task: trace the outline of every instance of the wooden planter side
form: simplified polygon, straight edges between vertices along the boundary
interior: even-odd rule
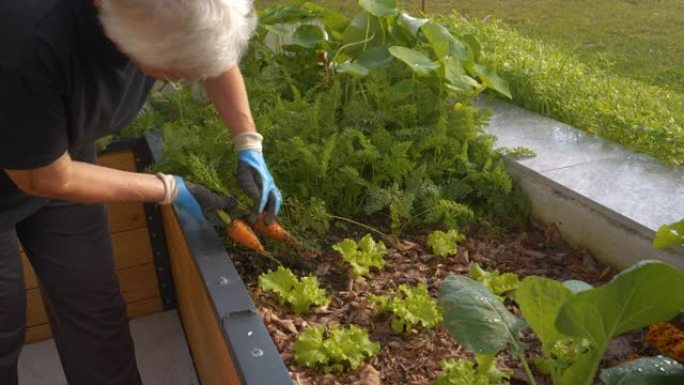
[[[184,327],[186,335],[200,380],[203,385],[216,385],[241,384],[238,374],[233,364],[233,359],[224,340],[220,326],[204,287],[204,283],[196,266],[191,252],[175,215],[170,207],[164,207],[162,213],[176,291],[177,304]]]
[[[162,311],[164,307],[162,302],[151,240],[144,205],[140,203],[118,203],[108,205],[109,223],[115,260],[116,271],[124,298],[127,304],[129,320]],[[27,321],[26,342],[31,343],[52,337],[41,293],[35,274],[22,248],[21,255],[23,260],[25,285],[27,292]],[[133,149],[123,149],[101,155],[98,160],[101,165],[127,171],[137,171],[136,158]]]
[[[162,213],[176,291],[178,307],[199,377],[203,385],[292,385],[292,380],[261,318],[257,313],[249,292],[241,280],[213,227],[205,222],[201,223],[182,210],[178,211],[171,207],[164,207]]]

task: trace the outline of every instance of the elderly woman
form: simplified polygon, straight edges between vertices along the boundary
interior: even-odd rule
[[[202,205],[201,188],[189,189],[180,177],[118,171],[95,165],[94,140],[120,129],[137,115],[155,79],[170,80],[182,78],[199,80],[230,131],[239,158],[238,179],[243,189],[255,200],[255,213],[266,210],[271,220],[277,213],[282,200],[261,154],[262,138],[256,131],[238,64],[256,24],[251,0],[8,0],[0,3],[0,385],[17,384],[17,361],[24,341],[26,302],[18,240],[22,243],[38,277],[47,303],[53,332],[68,381],[72,385],[140,384],[124,304],[115,275],[104,202],[146,201],[164,204],[195,199]]]

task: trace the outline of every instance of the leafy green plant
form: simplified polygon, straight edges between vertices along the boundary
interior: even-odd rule
[[[259,287],[264,291],[271,291],[276,293],[281,302],[289,304],[295,313],[302,313],[307,311],[313,306],[321,306],[329,304],[329,299],[324,289],[319,288],[319,284],[317,278],[313,276],[298,278],[287,268],[280,266],[277,270],[261,274],[258,279]]]
[[[356,276],[367,275],[372,267],[380,268],[384,267],[385,263],[384,257],[387,251],[386,247],[382,241],[376,242],[369,233],[367,234],[357,242],[352,239],[345,239],[331,247],[340,253],[344,261],[350,265],[352,273]]]
[[[680,245],[684,245],[684,219],[680,221],[669,225],[661,226],[656,234],[655,238],[653,242],[654,247],[658,249],[664,249]]]
[[[655,357],[640,358],[636,360],[625,363],[619,366],[602,370],[600,376],[601,380],[607,385],[640,385],[644,384],[653,385],[678,385],[684,383],[684,365],[666,357],[659,356]]]
[[[556,119],[591,133],[619,143],[634,150],[649,154],[671,165],[684,165],[684,111],[681,107],[684,103],[684,94],[616,75],[598,66],[584,63],[571,52],[549,43],[525,37],[502,23],[489,19],[485,21],[455,15],[448,18],[449,29],[460,35],[471,33],[489,49],[481,53],[480,60],[496,70],[510,82],[514,103],[527,109]]]
[[[465,235],[461,234],[457,229],[451,229],[446,232],[440,231],[438,230],[431,233],[427,238],[427,243],[432,249],[434,254],[440,257],[445,257],[456,254],[458,250],[458,243],[465,240]]]
[[[519,338],[519,332],[528,326],[525,322],[514,315],[503,305],[501,301],[482,284],[467,277],[457,276],[449,276],[442,284],[439,290],[438,299],[443,308],[443,314],[444,322],[451,335],[458,344],[479,354],[494,355],[504,348],[510,346],[512,353],[519,358],[527,374],[531,384],[536,384],[530,368],[523,351],[524,347]]]
[[[503,380],[510,378],[511,373],[502,371],[495,366],[494,355],[475,355],[477,363],[476,367],[472,362],[465,359],[460,359],[456,360],[451,358],[440,361],[440,367],[445,374],[437,377],[436,382],[437,385],[497,385],[502,384]]]
[[[342,327],[338,325],[331,325],[326,332],[324,328],[319,326],[309,327],[301,333],[294,345],[295,360],[303,366],[313,368],[322,367],[325,373],[331,372],[342,371],[346,368],[355,369],[367,358],[374,356],[380,349],[379,343],[370,341],[367,331],[353,325]]]
[[[490,271],[483,270],[476,262],[471,269],[469,274],[471,278],[481,283],[494,294],[500,298],[503,296],[512,296],[512,295],[518,287],[520,283],[519,278],[515,273],[505,273],[501,274],[498,270]]]
[[[436,300],[428,293],[427,288],[424,284],[419,284],[414,287],[410,287],[405,284],[401,284],[396,291],[391,291],[382,296],[371,296],[370,301],[376,304],[378,313],[390,312],[392,314],[391,323],[392,330],[397,333],[407,332],[418,325],[428,328],[436,326],[441,320],[441,313],[438,307]]]
[[[322,235],[327,227],[328,214],[354,218],[364,215],[387,217],[395,233],[424,224],[441,224],[450,229],[475,221],[499,225],[524,220],[528,212],[526,202],[505,170],[501,155],[492,149],[493,139],[482,130],[489,113],[472,104],[476,94],[488,88],[485,81],[465,68],[465,62],[482,65],[478,58],[486,51],[475,40],[444,33],[447,29],[431,20],[415,18],[397,9],[395,2],[386,3],[392,15],[384,16],[368,3],[351,19],[309,2],[299,2],[293,5],[279,5],[265,9],[260,16],[260,26],[241,65],[257,127],[264,136],[264,155],[286,201],[281,218],[293,232],[311,237]],[[239,188],[234,176],[237,163],[230,138],[220,117],[198,88],[188,88],[155,93],[133,128],[157,126],[162,134],[165,149],[156,170],[181,175],[216,191],[236,196],[244,209],[251,203]],[[388,51],[393,46],[417,50],[441,66],[427,76],[420,75]],[[462,85],[463,91],[455,90],[464,75],[474,79],[478,84]],[[368,73],[360,77],[358,66],[364,67]]]
[[[555,385],[588,385],[592,383],[607,344],[613,337],[650,324],[667,320],[675,316],[684,304],[684,295],[671,295],[684,286],[684,274],[675,268],[662,262],[650,261],[638,264],[614,277],[612,281],[598,289],[574,280],[565,284],[551,279],[532,276],[526,277],[517,289],[516,298],[526,321],[539,337],[542,343],[542,356],[536,360],[538,369],[550,375]],[[451,276],[446,280],[440,289],[439,299],[444,307],[445,324],[458,343],[477,352],[493,354],[506,345],[510,345],[515,353],[522,353],[522,347],[515,336],[523,326],[522,322],[505,308],[490,291],[480,284],[467,278]],[[534,379],[523,356],[519,356],[532,384]]]

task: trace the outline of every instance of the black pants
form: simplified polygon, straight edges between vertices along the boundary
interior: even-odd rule
[[[0,385],[17,385],[17,361],[24,342],[26,317],[26,294],[17,239],[21,241],[38,278],[47,308],[54,337],[69,385],[141,385],[128,324],[125,305],[116,278],[106,212],[103,205],[85,205],[60,202],[48,204],[9,229],[0,229]]]

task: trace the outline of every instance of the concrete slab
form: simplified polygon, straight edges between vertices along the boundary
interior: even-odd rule
[[[531,158],[518,160],[521,164],[537,172],[542,172],[595,161],[621,157],[625,155],[624,151],[621,146],[604,140],[588,133],[557,121],[526,110],[515,105],[497,100],[487,102],[483,100],[481,104],[490,106],[495,112],[491,119],[487,128],[487,132],[494,135],[498,138],[496,145],[500,147],[507,147],[512,148],[520,146],[529,148],[534,150],[537,156]]]
[[[633,155],[590,162],[544,172],[542,174],[563,185],[572,187],[574,191],[601,205],[654,231],[664,224],[674,223],[684,218],[684,170],[675,170],[648,156]]]
[[[144,385],[199,385],[198,381],[182,327],[176,311],[168,311],[150,316],[136,319],[131,321],[131,330],[136,348],[136,356]],[[27,345],[24,349],[20,358],[19,367],[19,385],[67,385],[53,339]]]
[[[557,224],[566,239],[577,246],[589,249],[605,262],[622,269],[642,259],[661,259],[684,269],[684,247],[661,252],[653,249],[651,243],[656,231],[661,225],[675,222],[684,218],[684,168],[672,168],[649,156],[632,152],[618,145],[575,128],[500,100],[490,100],[483,98],[480,105],[491,107],[494,113],[486,132],[497,136],[496,146],[512,148],[522,146],[532,149],[538,156],[526,159],[508,159],[509,170],[520,178],[520,184],[530,197],[534,216],[543,222]]]

